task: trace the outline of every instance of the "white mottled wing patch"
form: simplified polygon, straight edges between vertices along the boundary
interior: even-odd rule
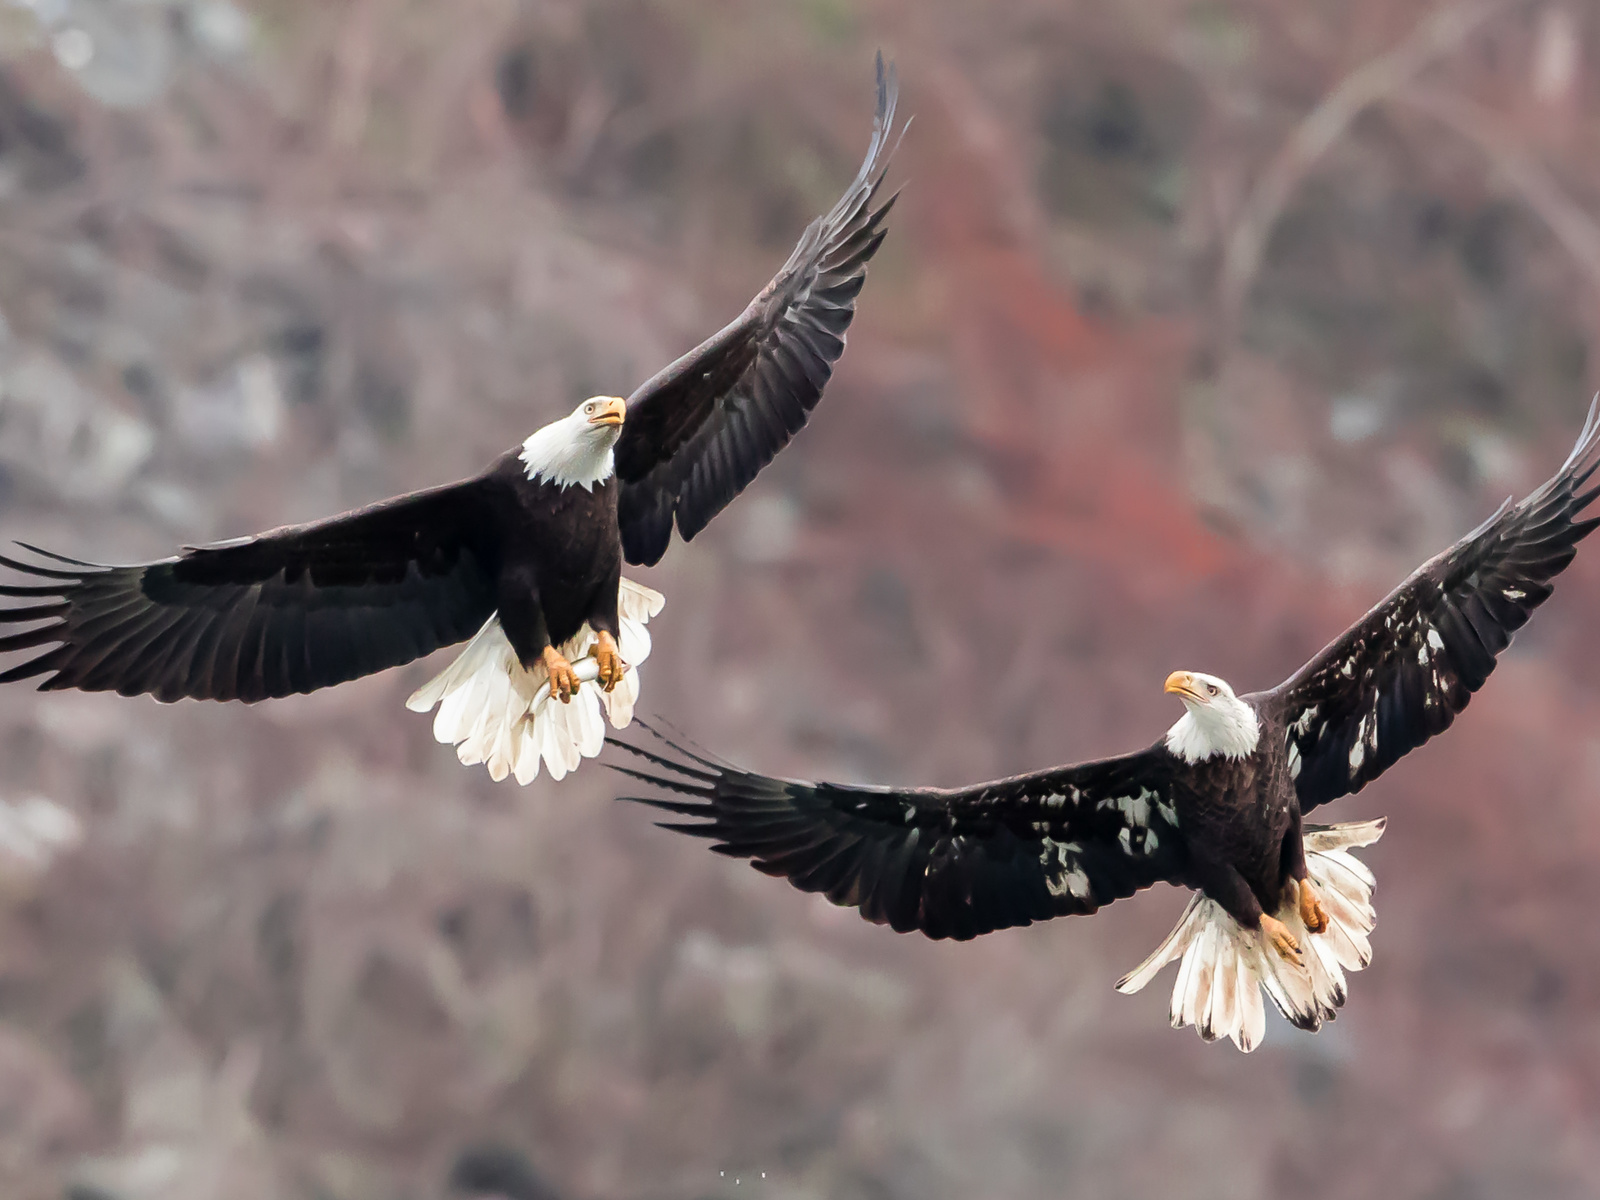
[[[1413,613],[1401,620],[1394,615],[1383,618],[1382,646],[1374,647],[1366,638],[1379,636],[1369,629],[1340,656],[1324,663],[1309,690],[1320,697],[1298,712],[1288,713],[1287,750],[1289,772],[1308,808],[1329,791],[1336,795],[1359,789],[1399,756],[1426,738],[1421,731],[1450,723],[1434,719],[1445,714],[1447,700],[1461,691],[1461,682],[1442,635],[1425,614]],[[1385,743],[1379,729],[1395,730],[1404,744]],[[1405,675],[1403,687],[1396,680]]]
[[[1040,859],[1043,866],[1047,889],[1052,897],[1059,899],[1069,896],[1077,900],[1087,899],[1090,894],[1090,882],[1081,862],[1082,846],[1075,842],[1057,842],[1046,836],[1043,840]]]
[[[1572,561],[1579,542],[1600,524],[1588,511],[1600,492],[1592,481],[1600,461],[1600,401],[1597,397],[1571,454],[1552,478],[1518,503],[1508,502],[1481,525],[1421,567],[1271,695],[1276,712],[1288,726],[1295,785],[1302,812],[1361,789],[1401,757],[1447,729],[1494,670],[1497,659],[1537,607],[1551,595],[1554,580]]]
[[[1186,860],[1175,807],[1174,758],[1162,748],[955,789],[871,787],[770,778],[713,762],[658,735],[658,742],[684,759],[619,742],[653,769],[618,769],[672,797],[635,797],[680,817],[666,828],[711,839],[719,853],[751,859],[759,868],[895,928],[962,940],[1000,929],[1064,916],[1088,914],[1156,883],[1176,880]]]

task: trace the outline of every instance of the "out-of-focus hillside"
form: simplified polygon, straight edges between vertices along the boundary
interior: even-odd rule
[[[869,130],[873,49],[897,59],[913,127],[893,171],[907,185],[838,373],[811,425],[720,520],[641,578],[666,592],[643,701],[720,754],[770,772],[951,784],[1142,745],[1177,717],[1159,683],[1180,666],[1257,688],[1278,681],[1410,569],[1561,460],[1593,389],[1600,272],[1600,9],[1573,0],[1427,5],[1411,0],[1204,2],[577,0],[10,0],[0,18],[0,533],[96,560],[128,562],[462,476],[588,394],[622,392],[737,312],[852,173]],[[1337,1024],[1312,1038],[1276,1023],[1252,1057],[1164,1028],[1166,986],[1124,999],[1110,985],[1168,930],[1182,898],[1166,888],[1101,913],[951,946],[895,935],[653,827],[600,765],[522,790],[461,766],[401,702],[446,656],[321,694],[248,708],[0,691],[0,801],[45,797],[81,820],[84,840],[50,867],[0,871],[0,1194],[16,1200],[434,1200],[460,1182],[567,1198],[1372,1197],[1587,1197],[1600,1190],[1600,937],[1584,909],[1600,882],[1600,546],[1588,546],[1457,727],[1335,813],[1394,818],[1378,848],[1378,953]]]

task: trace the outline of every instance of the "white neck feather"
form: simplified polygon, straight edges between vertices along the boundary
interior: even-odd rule
[[[596,426],[570,416],[547,424],[524,441],[520,457],[531,480],[550,482],[559,487],[577,485],[589,490],[610,478],[614,471],[613,447],[620,433],[620,427]]]
[[[1245,757],[1255,750],[1260,736],[1259,720],[1251,706],[1236,698],[1222,697],[1208,705],[1190,707],[1168,731],[1165,741],[1168,750],[1191,765],[1217,755],[1232,759]]]

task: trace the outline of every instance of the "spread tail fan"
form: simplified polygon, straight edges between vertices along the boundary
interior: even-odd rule
[[[619,652],[627,668],[621,681],[608,694],[597,682],[598,664],[591,654],[596,638],[588,624],[558,649],[573,665],[581,686],[568,704],[551,699],[548,677],[542,662],[524,669],[494,615],[448,667],[406,700],[409,709],[422,713],[438,706],[433,733],[440,743],[455,744],[462,764],[485,763],[495,782],[513,776],[525,786],[538,776],[542,760],[553,779],[560,780],[585,758],[597,756],[604,743],[606,719],[619,730],[631,723],[639,689],[637,668],[652,650],[646,623],[661,611],[665,599],[653,590],[623,578],[619,590]]]
[[[1303,948],[1302,963],[1292,965],[1275,952],[1261,931],[1244,929],[1215,902],[1196,893],[1174,929],[1155,952],[1117,984],[1118,990],[1129,995],[1149,984],[1167,963],[1181,959],[1169,1013],[1174,1028],[1192,1024],[1206,1041],[1229,1036],[1242,1051],[1252,1051],[1264,1035],[1263,989],[1290,1023],[1312,1032],[1333,1018],[1347,996],[1345,972],[1362,970],[1372,960],[1369,936],[1376,922],[1371,899],[1375,881],[1371,871],[1349,851],[1376,842],[1384,830],[1384,819],[1367,822],[1329,826],[1305,825],[1304,842],[1307,871],[1321,898],[1329,923],[1324,933],[1311,934],[1301,921],[1295,888],[1274,915],[1287,926]]]

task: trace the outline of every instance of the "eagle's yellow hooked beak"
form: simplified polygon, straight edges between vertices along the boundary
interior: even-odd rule
[[[619,426],[624,423],[626,416],[626,402],[620,397],[598,397],[590,402],[594,407],[587,418],[592,425]]]
[[[1165,681],[1164,692],[1176,694],[1185,699],[1203,703],[1209,698],[1204,695],[1190,672],[1178,671],[1169,675]]]

